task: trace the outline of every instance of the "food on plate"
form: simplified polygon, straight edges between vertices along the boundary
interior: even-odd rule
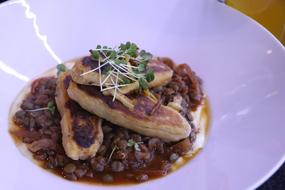
[[[80,107],[77,103],[70,99],[67,93],[67,89],[71,82],[71,77],[69,72],[64,72],[58,76],[56,88],[56,93],[55,97],[57,108],[59,111],[62,119],[60,123],[61,127],[62,135],[62,144],[64,148],[65,152],[67,156],[74,160],[84,159],[95,156],[103,140],[103,134],[101,126],[103,120],[95,115],[91,114]]]
[[[100,86],[100,76],[99,72],[96,72],[100,66],[102,70],[110,68],[106,63],[110,60],[106,60],[99,65],[98,61],[94,61],[91,56],[87,56],[77,62],[73,68],[71,74],[74,81],[79,84]],[[171,80],[173,74],[173,70],[171,69],[161,61],[157,59],[152,59],[148,65],[149,69],[154,71],[154,79],[148,83],[149,87],[154,87],[163,85],[167,83]],[[108,83],[112,83],[112,79],[115,80],[116,76],[116,69],[120,69],[117,65],[115,71],[101,74],[101,78],[102,82],[106,80],[103,84],[104,86],[108,86]],[[126,86],[122,86],[119,93],[126,94],[130,92],[139,88],[139,81],[136,81]],[[135,67],[131,65],[129,66],[121,67],[123,71],[128,70]],[[130,80],[134,76],[130,75],[124,78],[126,80]],[[115,63],[111,62],[112,65],[116,65]]]
[[[137,132],[137,133],[151,137],[158,137],[163,140],[167,141],[177,141],[186,138],[191,133],[191,126],[181,114],[174,109],[168,106],[160,105],[154,112],[153,110],[157,104],[159,104],[158,100],[154,100],[150,97],[142,95],[138,95],[131,98],[126,97],[132,106],[132,108],[127,107],[119,101],[112,101],[112,97],[103,95],[98,87],[92,87],[84,85],[80,85],[72,82],[68,88],[68,95],[85,109],[92,113],[113,123]]]
[[[70,180],[80,180],[108,184],[137,183],[164,176],[184,164],[196,154],[204,146],[209,122],[209,111],[206,97],[202,88],[202,81],[186,63],[178,65],[168,58],[155,57],[150,53],[140,49],[136,44],[128,42],[116,48],[98,46],[88,55],[57,66],[57,70],[53,69],[30,83],[22,90],[11,107],[10,116],[10,132],[16,141],[18,147],[25,155],[42,166]]]

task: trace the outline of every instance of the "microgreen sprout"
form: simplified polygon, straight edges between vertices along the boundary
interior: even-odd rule
[[[123,43],[118,47],[111,48],[106,46],[96,45],[98,46],[94,49],[89,50],[91,57],[92,61],[97,61],[98,65],[97,67],[81,74],[81,76],[97,71],[99,75],[100,91],[110,90],[114,90],[113,96],[113,100],[115,100],[117,92],[123,87],[135,82],[139,82],[139,88],[143,90],[147,90],[149,86],[148,83],[154,80],[154,71],[148,68],[148,64],[152,58],[152,54],[144,50],[140,50],[138,46],[135,43],[127,42],[125,44]]]
[[[138,146],[144,142],[137,142],[132,139],[129,139],[127,143],[128,146],[131,147],[135,147],[133,148],[137,151],[141,151],[140,146]]]
[[[54,102],[53,101],[49,101],[46,107],[34,109],[28,110],[26,110],[24,111],[33,112],[46,110],[49,110],[52,114],[53,116],[55,113],[56,108]]]
[[[57,76],[58,76],[62,73],[67,71],[68,70],[66,66],[63,64],[59,64],[56,66],[57,70]]]

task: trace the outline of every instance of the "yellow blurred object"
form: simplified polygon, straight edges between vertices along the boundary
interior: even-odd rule
[[[226,1],[228,5],[234,8],[239,10],[257,21],[270,31],[274,36],[275,34],[276,38],[280,40],[283,45],[285,45],[285,0],[230,0]]]

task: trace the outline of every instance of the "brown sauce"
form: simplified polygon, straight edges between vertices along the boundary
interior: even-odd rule
[[[158,170],[158,166],[161,166],[164,161],[168,159],[169,155],[167,153],[162,155],[156,155],[155,159],[150,163],[145,170],[128,170],[121,172],[106,172],[108,171],[94,173],[94,178],[84,177],[77,181],[80,182],[91,184],[111,185],[130,184],[137,184],[138,182],[134,180],[134,176],[137,176],[143,174],[148,174],[148,181],[162,177],[166,175],[162,173]],[[178,169],[186,164],[198,155],[201,150],[202,149],[198,149],[189,156],[189,155],[181,157],[182,161],[173,165],[172,168],[176,168],[170,170],[167,175],[171,173],[178,170]],[[202,111],[203,117],[205,117],[206,124],[205,125],[206,136],[208,135],[210,124],[211,117],[210,106],[208,100],[206,100],[205,105]],[[62,168],[54,169],[48,169],[46,166],[46,161],[39,161],[35,160],[38,164],[38,165],[44,169],[49,171],[61,177],[63,174]],[[111,174],[115,180],[110,183],[106,183],[103,179],[107,174]],[[12,136],[17,145],[21,144],[21,140],[16,136],[12,134]],[[144,172],[147,170],[149,172]]]
[[[169,155],[165,154],[164,155],[156,156],[155,160],[152,161],[151,165],[149,165],[146,169],[154,172],[148,172],[149,177],[148,181],[163,177],[172,173],[178,170],[189,162],[193,159],[199,154],[202,149],[197,149],[197,150],[190,154],[182,157],[180,158],[182,159],[180,163],[174,163],[171,170],[166,174],[163,174],[159,172],[155,172],[157,171],[157,166],[162,165],[163,161],[167,160]],[[143,169],[141,172],[133,170],[129,170],[131,171],[126,171],[118,173],[110,173],[115,176],[115,181],[111,183],[105,183],[102,179],[105,174],[111,174],[107,172],[98,174],[98,178],[92,179],[88,178],[84,178],[79,182],[85,182],[89,184],[113,185],[132,185],[137,184],[139,183],[135,181],[129,176],[133,176],[135,175],[144,173]],[[205,99],[205,104],[202,110],[202,114],[205,119],[205,129],[206,141],[209,134],[210,127],[211,123],[211,109],[210,104],[208,99]],[[58,171],[54,174],[60,175],[62,174]]]
[[[76,181],[93,184],[115,185],[126,184],[137,184],[137,183],[151,180],[162,177],[170,173],[175,171],[181,167],[186,164],[192,159],[199,153],[201,149],[199,149],[185,156],[181,156],[179,163],[173,162],[169,162],[169,158],[171,153],[171,146],[174,144],[168,143],[164,143],[164,145],[167,149],[162,153],[152,153],[153,158],[150,162],[146,163],[137,163],[140,164],[144,164],[144,166],[136,168],[128,167],[123,171],[117,172],[113,172],[110,165],[106,166],[105,170],[99,172],[93,171],[92,176],[87,174]],[[32,160],[37,162],[39,166],[57,175],[62,176],[70,180],[70,177],[64,173],[64,166],[61,166],[51,169],[48,165],[50,161],[48,157],[46,158],[44,157],[41,162],[37,159]],[[208,133],[210,124],[211,113],[210,112],[210,106],[208,101],[206,98],[202,111],[202,116],[205,121],[205,134],[207,137]],[[87,165],[90,169],[90,161],[73,161],[67,158],[68,162],[80,167]],[[11,134],[17,146],[23,144],[23,139],[18,137],[13,132]],[[9,123],[14,127],[23,128],[16,125],[14,121],[13,122],[13,117],[10,117]],[[108,182],[105,177],[111,175],[113,180]],[[31,153],[34,157],[41,156],[40,153]],[[166,170],[160,169],[162,166],[170,168]],[[128,130],[131,136],[137,134]],[[116,129],[120,127],[114,126],[110,126]],[[145,175],[147,175],[147,180],[144,179]],[[57,110],[55,114],[59,114]],[[62,151],[61,154],[66,155]],[[107,155],[111,155],[109,151]],[[142,180],[138,180],[141,176]]]

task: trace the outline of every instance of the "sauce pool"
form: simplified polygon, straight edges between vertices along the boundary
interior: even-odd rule
[[[171,173],[178,170],[178,169],[186,164],[198,155],[202,148],[198,148],[185,156],[179,158],[175,163],[173,163],[169,172],[165,174],[161,172],[157,167],[163,165],[164,161],[169,159],[169,154],[165,153],[166,154],[155,155],[155,157],[150,164],[140,170],[134,170],[130,169],[120,172],[113,172],[109,170],[101,172],[93,172],[94,177],[83,177],[76,181],[90,184],[113,185],[118,185],[125,184],[123,185],[134,184],[140,183],[133,178],[140,175],[147,174],[148,178],[147,181],[148,181],[162,177]],[[211,118],[211,113],[209,101],[208,99],[205,99],[204,105],[201,111],[201,117],[204,123],[205,129],[204,128],[205,140],[208,135],[210,126]],[[49,169],[47,167],[47,160],[40,161],[33,159],[31,155],[28,156],[41,167],[44,169],[49,171],[56,175],[63,176],[63,168],[59,168]],[[21,139],[11,133],[11,137],[12,136],[16,145],[19,146],[23,144]],[[107,175],[113,175],[113,181],[108,182],[103,178]],[[13,118],[14,112],[13,115],[10,111],[9,121],[10,125],[15,125],[12,118]],[[28,150],[24,153],[27,154]]]

